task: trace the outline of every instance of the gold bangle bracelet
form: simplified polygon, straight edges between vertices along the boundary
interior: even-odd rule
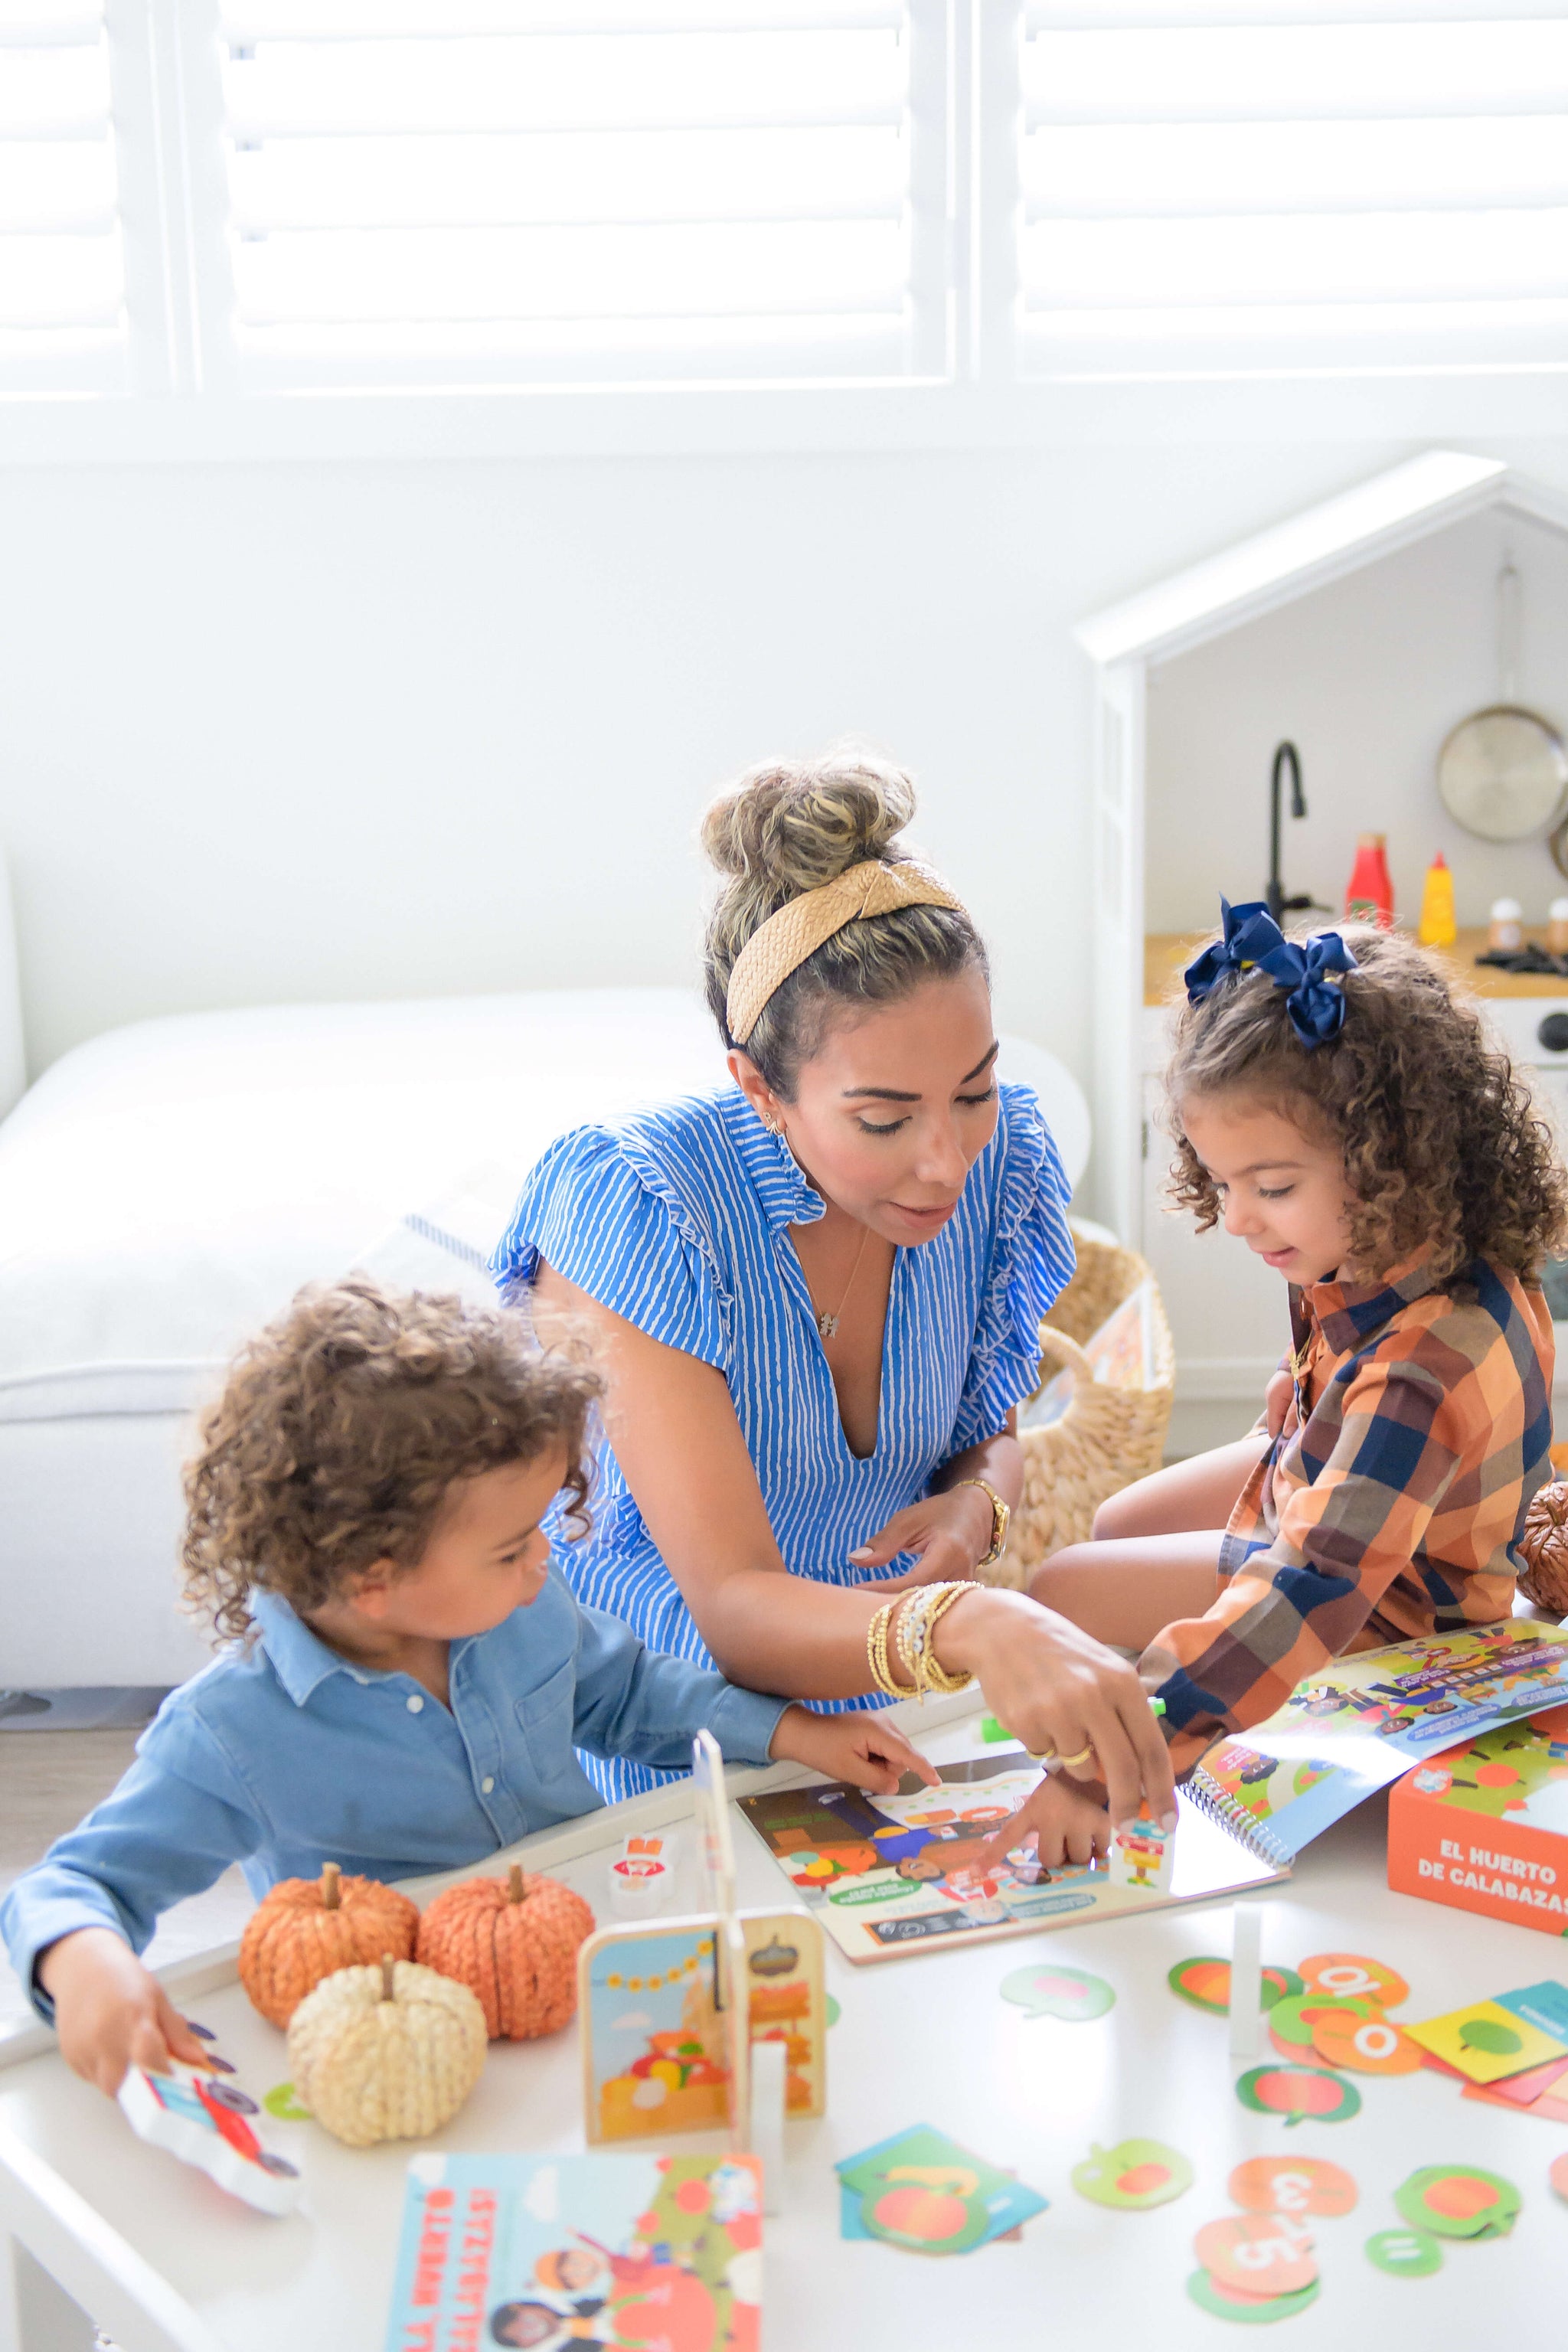
[[[941,1696],[964,1691],[973,1681],[973,1674],[965,1672],[954,1676],[941,1666],[935,1653],[936,1627],[950,1608],[974,1587],[966,1581],[955,1581],[927,1589],[932,1597],[922,1616],[923,1639],[921,1654],[921,1685],[922,1693],[928,1689]]]
[[[951,1581],[916,1588],[908,1597],[898,1624],[897,1647],[901,1664],[922,1704],[927,1689],[963,1689],[968,1682],[952,1682],[936,1664],[932,1649],[931,1631],[941,1613],[965,1591],[971,1589],[965,1581]]]
[[[875,1613],[868,1625],[867,1643],[868,1662],[876,1687],[896,1700],[913,1695],[911,1686],[901,1686],[892,1679],[889,1653],[888,1638],[890,1622],[900,1603],[896,1601],[882,1605]]]

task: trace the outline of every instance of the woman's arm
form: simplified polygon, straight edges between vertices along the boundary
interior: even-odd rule
[[[789,1575],[773,1535],[753,1466],[721,1372],[654,1339],[542,1264],[534,1289],[541,1328],[559,1318],[590,1335],[609,1387],[603,1411],[607,1435],[652,1539],[667,1564],[710,1653],[731,1680],[792,1697],[861,1696],[869,1685],[865,1643],[870,1621],[887,1595],[879,1586],[840,1587]],[[1173,1809],[1173,1780],[1163,1739],[1132,1670],[1077,1629],[1019,1595],[979,1587],[954,1602],[938,1625],[938,1662],[951,1672],[973,1672],[1014,1733],[1037,1752],[1054,1746],[1064,1756],[1093,1744],[1118,1822],[1134,1817],[1142,1790],[1157,1816]]]

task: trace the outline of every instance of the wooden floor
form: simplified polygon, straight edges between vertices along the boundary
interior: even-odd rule
[[[132,1760],[138,1732],[132,1727],[87,1731],[0,1731],[0,1893],[44,1854],[49,1844],[110,1793]],[[237,1935],[253,1903],[237,1869],[231,1869],[207,1892],[174,1906],[162,1921],[148,1957],[167,1962],[204,1945]],[[34,2018],[21,1986],[0,1955],[0,2036]]]

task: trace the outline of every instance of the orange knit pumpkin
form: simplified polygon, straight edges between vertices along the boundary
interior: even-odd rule
[[[370,1964],[390,1952],[395,1959],[413,1960],[419,1922],[418,1907],[408,1897],[379,1881],[357,1875],[343,1876],[337,1864],[326,1863],[321,1880],[287,1879],[271,1887],[245,1928],[238,1953],[238,1974],[254,2006],[271,2023],[285,2028],[298,2005],[323,1979],[346,1967]]]
[[[479,1877],[445,1889],[428,1906],[418,1924],[418,1961],[467,1986],[481,2001],[489,2038],[531,2039],[556,2032],[571,2019],[576,2007],[576,1953],[595,1925],[591,1908],[577,1894],[545,1875],[525,1875],[519,1864],[510,1865],[508,1880]]]

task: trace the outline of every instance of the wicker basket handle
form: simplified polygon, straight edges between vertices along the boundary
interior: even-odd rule
[[[1047,1323],[1038,1327],[1038,1339],[1041,1349],[1041,1385],[1046,1378],[1047,1360],[1055,1358],[1057,1369],[1068,1370],[1074,1377],[1075,1399],[1079,1386],[1094,1385],[1095,1376],[1092,1363],[1082,1347],[1064,1332]]]

